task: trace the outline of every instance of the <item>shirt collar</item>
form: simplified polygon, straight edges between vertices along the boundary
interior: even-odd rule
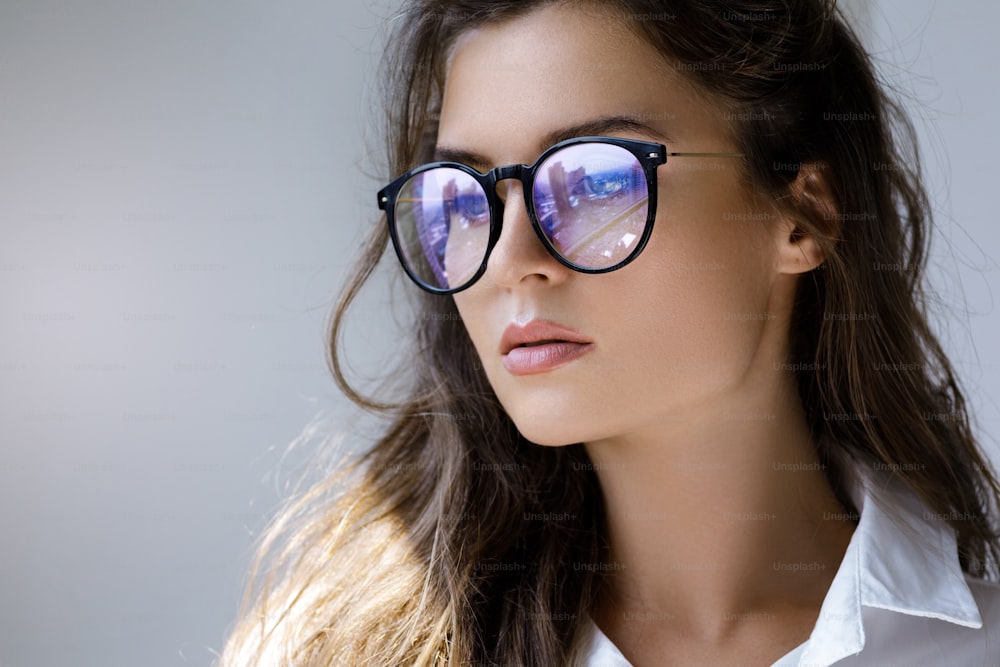
[[[982,620],[960,565],[954,531],[944,519],[931,513],[916,495],[886,469],[859,463],[845,466],[847,490],[860,514],[859,522],[822,606],[819,617],[799,664],[830,664],[861,651],[866,642],[861,608],[870,607],[917,616],[939,619],[970,628],[982,628]]]

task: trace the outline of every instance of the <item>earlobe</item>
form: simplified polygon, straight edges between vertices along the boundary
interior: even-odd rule
[[[804,273],[819,267],[826,259],[818,238],[821,234],[834,243],[839,234],[840,227],[836,204],[827,176],[828,167],[823,163],[802,163],[794,182],[789,187],[792,210],[777,228],[778,235],[780,271],[784,273]]]

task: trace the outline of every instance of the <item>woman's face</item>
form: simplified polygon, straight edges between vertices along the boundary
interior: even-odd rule
[[[770,216],[743,191],[737,158],[674,157],[658,168],[659,204],[650,243],[630,265],[605,274],[581,274],[562,265],[547,252],[530,226],[519,181],[501,180],[496,192],[505,202],[502,234],[478,283],[453,297],[498,398],[525,437],[538,444],[559,445],[662,430],[667,421],[724,417],[731,397],[743,392],[764,367],[773,374],[770,341],[783,341],[782,317],[773,318],[775,286],[784,278],[777,273],[773,225],[758,222]],[[517,19],[465,33],[455,46],[447,73],[437,146],[480,155],[484,164],[471,164],[482,172],[497,165],[533,163],[551,138],[567,129],[614,117],[635,121],[632,128],[588,132],[664,143],[669,151],[735,152],[724,109],[694,92],[680,67],[674,67],[621,24],[593,10],[550,5]],[[594,343],[588,352],[565,364],[541,373],[513,374],[504,365],[500,340],[509,323],[524,324],[533,319],[551,320],[573,329]]]

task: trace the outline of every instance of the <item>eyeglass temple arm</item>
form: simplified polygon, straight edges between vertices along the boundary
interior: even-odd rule
[[[723,153],[701,152],[666,152],[665,155],[669,157],[672,156],[681,156],[704,157],[731,157],[735,158],[740,157],[744,157],[744,153]]]

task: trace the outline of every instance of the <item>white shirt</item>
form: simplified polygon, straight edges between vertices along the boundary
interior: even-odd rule
[[[963,574],[960,567],[954,533],[946,521],[936,518],[916,496],[888,473],[856,468],[847,489],[860,514],[858,524],[829,589],[810,637],[774,663],[773,667],[864,667],[933,667],[1000,666],[1000,585]],[[583,664],[587,667],[633,667],[599,627],[588,617],[591,634],[590,647]],[[890,507],[913,528],[897,524],[883,508]]]

